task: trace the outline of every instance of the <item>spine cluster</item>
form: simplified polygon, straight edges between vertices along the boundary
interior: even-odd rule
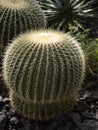
[[[0,57],[2,54],[2,52],[6,45],[15,37],[19,34],[28,30],[33,29],[37,29],[44,28],[45,26],[45,17],[42,11],[39,6],[38,6],[34,0],[0,0]]]

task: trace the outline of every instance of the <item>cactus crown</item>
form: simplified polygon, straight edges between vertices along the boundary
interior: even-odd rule
[[[59,41],[59,43],[63,41],[66,37],[67,36],[63,37],[65,36],[61,34],[63,33],[52,30],[41,30],[39,31],[33,31],[32,33],[32,31],[28,33],[24,34],[24,38],[26,41],[29,40],[28,42],[30,43],[35,42],[33,43],[44,44],[51,44],[58,43]],[[22,36],[23,38],[23,35]]]
[[[5,8],[3,7],[8,8],[12,10],[16,10],[17,9],[18,10],[23,9],[29,6],[29,3],[25,0],[0,0],[0,4],[3,8]]]
[[[52,117],[55,115],[59,114],[63,111],[66,111],[73,106],[77,93],[77,91],[82,83],[84,78],[85,66],[85,61],[83,53],[79,45],[79,43],[70,36],[68,34],[64,34],[64,33],[51,30],[42,30],[38,31],[32,31],[24,34],[19,37],[15,40],[13,42],[8,48],[5,54],[5,56],[3,64],[3,75],[8,87],[11,91],[10,95],[12,103],[12,106],[16,108],[19,111],[25,116],[29,118],[38,119],[44,119]]]

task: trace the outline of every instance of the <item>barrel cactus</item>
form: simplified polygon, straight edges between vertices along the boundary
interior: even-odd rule
[[[43,13],[41,9],[34,0],[0,0],[0,56],[2,56],[2,52],[5,47],[13,38],[14,37],[18,34],[27,30],[33,29],[37,29],[42,28],[44,27],[46,22],[45,23],[45,18]]]
[[[65,34],[61,32],[52,30],[40,30],[38,31],[33,31],[27,32],[21,35],[16,39],[14,40],[12,44],[9,45],[6,52],[5,53],[3,63],[3,76],[10,91],[9,90],[11,101],[12,107],[16,109],[18,111],[24,116],[33,119],[41,120],[46,119],[48,119],[67,111],[68,110],[73,106],[76,100],[77,91],[78,91],[82,83],[84,78],[85,68],[85,60],[84,55],[78,42],[68,34]]]

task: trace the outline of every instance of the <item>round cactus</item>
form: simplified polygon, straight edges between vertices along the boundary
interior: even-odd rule
[[[27,30],[33,29],[37,29],[42,28],[44,27],[46,22],[45,23],[45,18],[43,13],[39,6],[34,0],[0,0],[0,56],[2,56],[2,52],[5,47],[10,41],[11,40],[18,34]]]
[[[3,66],[3,76],[10,91],[10,95],[12,107],[13,107],[23,115],[29,118],[36,119],[46,119],[51,118],[68,110],[73,106],[76,100],[77,91],[81,85],[83,81],[85,69],[85,60],[84,55],[78,42],[73,38],[69,35],[58,31],[48,30],[40,30],[38,31],[34,31],[28,32],[19,36],[18,38],[14,40],[12,44],[8,46],[7,50],[4,57]]]

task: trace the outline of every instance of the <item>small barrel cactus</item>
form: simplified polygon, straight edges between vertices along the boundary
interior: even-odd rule
[[[46,21],[43,13],[41,9],[34,0],[0,0],[0,56],[2,56],[2,52],[5,47],[10,41],[11,40],[16,36],[22,32],[27,31],[25,30],[35,29],[44,28],[45,26]]]
[[[33,31],[25,33],[21,35],[15,40],[14,40],[12,44],[8,46],[7,50],[4,57],[3,66],[3,76],[10,91],[10,95],[12,107],[13,107],[18,111],[24,116],[32,119],[36,119],[40,120],[47,119],[51,118],[68,110],[73,106],[76,100],[77,91],[83,82],[85,69],[85,60],[84,55],[78,42],[68,34],[64,34],[64,33],[58,31],[48,30],[40,30],[38,31]]]

